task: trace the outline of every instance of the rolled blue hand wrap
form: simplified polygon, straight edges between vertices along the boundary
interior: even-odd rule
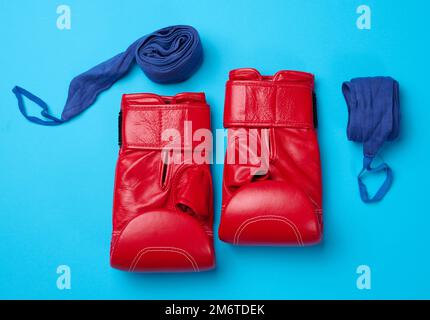
[[[390,77],[374,77],[372,78],[357,78],[343,84],[342,89],[347,104],[349,116],[347,131],[348,140],[363,143],[364,147],[364,155],[363,168],[358,177],[359,188],[361,198],[364,202],[368,203],[380,201],[390,189],[393,178],[393,174],[391,169],[385,162],[376,167],[371,166],[373,160],[383,145],[385,141],[391,141],[397,138],[399,134],[399,122],[400,118],[399,111],[399,83]],[[386,179],[374,196],[370,198],[366,187],[362,180],[362,178],[365,172],[375,172],[386,171]]]
[[[70,120],[91,106],[95,101],[99,93],[108,89],[128,72],[135,60],[148,78],[155,82],[164,84],[181,82],[189,78],[201,66],[203,59],[203,50],[197,30],[190,26],[178,25],[158,30],[137,40],[127,50],[79,75],[72,80],[69,87],[68,97],[60,119],[50,114],[47,104],[39,98],[21,87],[16,86],[13,91],[17,98],[20,112],[30,121],[39,124],[49,126],[59,125]],[[45,119],[28,115],[24,105],[23,96],[34,102],[42,108],[41,114]]]

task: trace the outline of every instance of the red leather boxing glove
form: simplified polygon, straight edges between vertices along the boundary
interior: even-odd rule
[[[224,116],[224,125],[228,130],[228,143],[224,167],[222,212],[219,233],[221,240],[235,244],[272,245],[309,245],[319,243],[322,237],[322,194],[320,157],[315,123],[313,91],[314,87],[314,78],[312,74],[294,71],[281,71],[272,76],[262,76],[256,69],[238,69],[230,72],[230,78],[226,85],[226,92]]]
[[[128,271],[200,271],[213,268],[215,262],[213,243],[213,206],[212,181],[208,162],[198,164],[188,158],[191,149],[196,149],[197,143],[191,138],[200,130],[210,130],[210,111],[203,93],[183,93],[172,97],[168,97],[151,94],[128,94],[123,96],[120,121],[120,136],[122,141],[116,170],[113,213],[113,230],[111,246],[111,263],[112,267]]]

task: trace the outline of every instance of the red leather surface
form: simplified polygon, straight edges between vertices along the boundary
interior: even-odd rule
[[[157,272],[168,271],[199,271],[213,268],[215,263],[213,244],[213,204],[212,181],[208,164],[197,164],[174,161],[168,164],[163,163],[161,150],[165,145],[161,138],[164,129],[176,129],[180,133],[182,142],[178,144],[182,157],[184,153],[184,121],[192,121],[192,135],[198,128],[210,129],[210,118],[209,107],[206,103],[204,94],[184,93],[171,97],[164,97],[152,94],[142,94],[124,95],[122,101],[122,137],[123,143],[119,153],[116,171],[114,194],[113,219],[113,232],[111,246],[111,266],[123,270],[140,272],[153,271]]]
[[[273,76],[262,76],[256,69],[238,69],[232,71],[226,89],[224,124],[228,128],[228,141],[223,180],[223,200],[219,236],[221,240],[235,244],[264,245],[312,245],[320,242],[322,238],[322,190],[320,157],[316,131],[313,124],[313,97],[314,79],[312,74],[294,71],[281,71]],[[255,169],[261,166],[261,161],[251,161],[261,155],[261,146],[253,151],[249,144],[239,144],[238,140],[261,142],[267,147],[267,169],[260,171]],[[240,154],[248,154],[248,161],[239,162]],[[233,164],[227,158],[236,155],[236,160]]]

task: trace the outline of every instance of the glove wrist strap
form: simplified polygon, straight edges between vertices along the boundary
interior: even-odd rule
[[[261,76],[255,69],[244,69],[242,72],[240,69],[232,72],[226,86],[226,93],[224,113],[224,127],[265,127],[314,128],[313,100],[313,76],[307,73],[288,71],[283,71],[279,72],[274,76]]]

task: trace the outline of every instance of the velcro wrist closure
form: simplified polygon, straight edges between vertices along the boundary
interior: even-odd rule
[[[265,77],[259,80],[228,80],[226,87],[226,93],[224,115],[224,125],[226,128],[233,127],[280,127],[303,128],[314,128],[313,105],[313,77],[304,81],[296,81],[298,72],[294,72],[288,71],[283,74],[279,73],[274,77]],[[292,74],[296,77],[293,81],[287,77]],[[281,79],[277,82],[276,78]],[[280,74],[285,77],[281,78]]]
[[[123,147],[145,149],[160,150],[167,147],[170,149],[183,149],[193,148],[202,141],[194,141],[193,137],[195,132],[200,129],[205,129],[210,130],[210,113],[209,106],[205,103],[203,95],[203,101],[170,100],[168,104],[163,101],[150,101],[139,99],[131,98],[125,94],[122,103],[122,137]],[[171,99],[172,97],[161,97]],[[160,96],[153,95],[155,98]]]

